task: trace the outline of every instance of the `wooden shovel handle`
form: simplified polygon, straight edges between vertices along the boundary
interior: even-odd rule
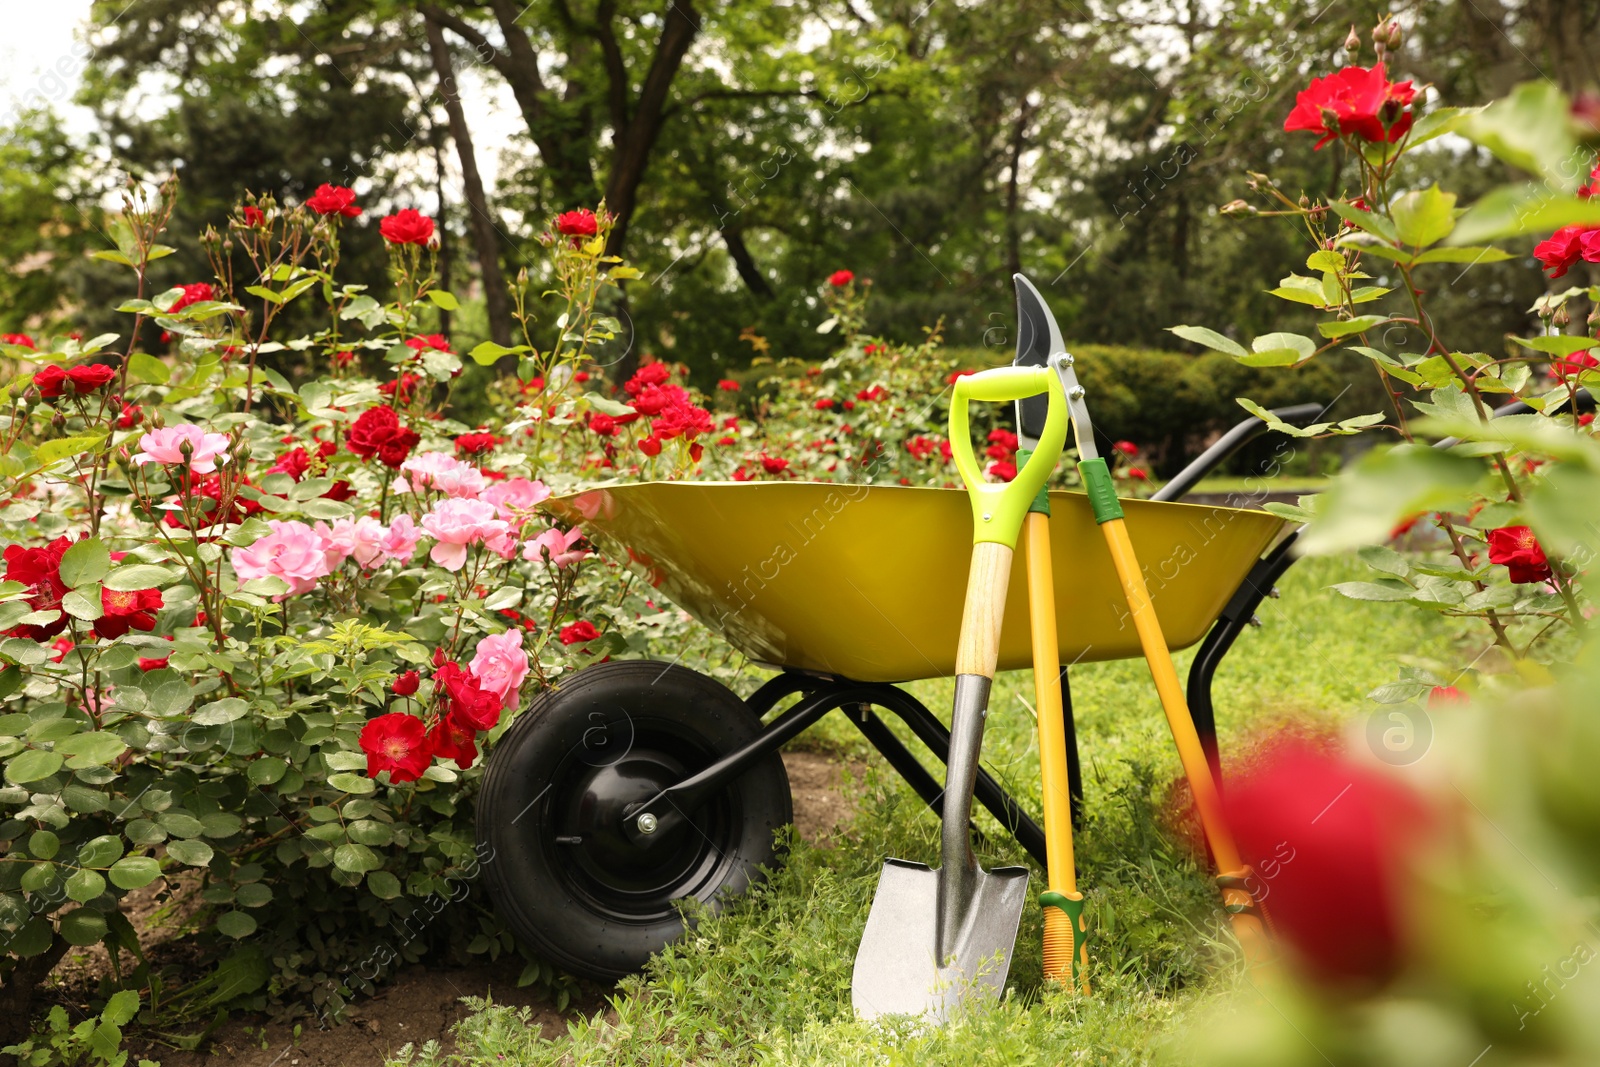
[[[981,541],[974,544],[956,660],[956,673],[980,675],[992,679],[997,665],[999,644],[1014,549],[1000,543]]]

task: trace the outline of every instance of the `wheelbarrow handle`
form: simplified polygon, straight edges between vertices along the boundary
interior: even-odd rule
[[[1050,367],[1015,366],[991,369],[956,379],[948,421],[953,459],[967,490],[974,511],[974,544],[991,543],[1014,549],[1027,511],[1053,471],[1066,439],[1069,423],[1067,399],[1055,371]],[[968,407],[972,400],[1003,402],[1023,399],[1042,393],[1048,396],[1047,423],[1033,452],[1011,483],[994,484],[986,483],[974,452]]]

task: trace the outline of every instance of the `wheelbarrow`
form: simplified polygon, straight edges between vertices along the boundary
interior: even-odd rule
[[[792,803],[779,748],[830,712],[839,709],[935,813],[943,787],[881,717],[896,715],[935,760],[947,759],[951,735],[938,718],[898,683],[953,675],[972,529],[968,494],[954,489],[824,483],[654,482],[598,488],[549,501],[556,514],[634,559],[654,589],[774,675],[747,698],[676,662],[612,661],[585,668],[535,700],[499,741],[490,760],[476,814],[486,880],[499,915],[526,948],[578,976],[611,981],[631,973],[686,930],[684,900],[713,911],[782,861],[774,833],[792,820]],[[1123,500],[1127,523],[1162,629],[1174,650],[1201,643],[1187,679],[1188,705],[1215,776],[1219,774],[1210,684],[1221,661],[1290,563],[1294,533],[1284,520],[1260,510],[1177,502],[1202,476],[1267,427],[1255,418],[1243,421],[1148,500]],[[1052,555],[1077,564],[1060,570],[1055,592],[1060,660],[1064,664],[1138,657],[1143,653],[1088,499],[1080,492],[1050,492]],[[1041,866],[1046,862],[1045,838],[1037,820],[980,767],[973,795]],[[1000,671],[1033,664],[1026,597],[1007,602],[998,657]],[[1083,805],[1067,667],[1059,678],[1074,817]],[[1273,412],[1286,422],[1310,422],[1322,409],[1304,404]],[[1010,583],[1025,588],[1023,554],[1017,554]]]

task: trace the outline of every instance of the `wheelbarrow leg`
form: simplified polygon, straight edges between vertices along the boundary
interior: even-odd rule
[[[1071,821],[1074,830],[1082,830],[1084,798],[1080,761],[1068,676],[1068,667],[1063,665],[1060,670],[1059,680],[1061,693],[1063,723],[1066,748]]]

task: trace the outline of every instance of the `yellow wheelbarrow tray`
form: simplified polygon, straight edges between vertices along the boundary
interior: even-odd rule
[[[650,482],[599,488],[549,501],[554,512],[640,564],[651,585],[750,659],[772,669],[804,671],[861,682],[898,682],[953,675],[971,541],[968,496],[960,489],[789,482]],[[1203,637],[1253,565],[1285,528],[1285,521],[1264,511],[1131,499],[1122,503],[1160,622],[1173,648],[1188,647]],[[1051,550],[1056,563],[1056,605],[1061,661],[1070,663],[1138,657],[1143,654],[1101,532],[1083,493],[1051,492]],[[999,660],[1000,671],[1032,665],[1027,599],[1018,596],[1007,603]],[[1012,588],[1026,588],[1024,554],[1013,563]]]
[[[477,824],[487,884],[498,913],[522,944],[573,974],[608,981],[636,971],[689,924],[679,903],[689,897],[712,911],[783,859],[772,832],[792,819],[789,783],[777,750],[829,712],[839,709],[935,813],[944,787],[881,716],[895,715],[938,762],[948,760],[951,736],[945,724],[898,682],[954,675],[974,519],[968,494],[960,489],[791,482],[687,482],[603,485],[547,501],[554,513],[642,572],[661,598],[680,607],[776,675],[744,699],[709,677],[674,664],[621,659],[587,667],[536,697],[494,745],[478,802]],[[1218,666],[1292,559],[1293,533],[1279,517],[1257,510],[1158,499],[1181,494],[1266,426],[1252,417],[1238,426],[1149,499],[1121,503],[1160,625],[1174,649],[1199,644],[1188,678],[1188,706],[1215,774],[1216,753],[1211,681]],[[1141,657],[1142,649],[1104,539],[1083,493],[1050,493],[1063,726],[1074,822],[1081,812],[1082,790],[1067,673],[1075,662]],[[980,767],[972,794],[1041,866],[1047,863],[1045,836],[1037,820]],[[1007,600],[997,663],[1001,671],[1033,665],[1027,596]],[[1319,408],[1304,406],[1273,413],[1291,423],[1313,419]],[[1012,587],[1026,589],[1026,552],[1013,560]]]

